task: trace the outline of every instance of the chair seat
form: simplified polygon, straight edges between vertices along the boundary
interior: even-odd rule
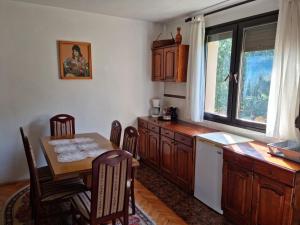
[[[87,192],[82,192],[77,194],[72,197],[71,202],[74,208],[79,211],[80,214],[87,220],[91,219],[90,218],[91,202],[91,192],[89,191],[85,191]]]
[[[50,168],[47,166],[43,166],[45,167],[39,167],[38,170],[39,181],[42,182],[44,182],[52,180],[52,174]]]
[[[70,197],[75,194],[86,191],[87,189],[86,185],[85,185],[81,179],[77,178],[73,179],[69,179],[61,181],[46,182],[41,184],[42,197],[41,200],[43,202],[53,201],[58,200],[62,200]]]

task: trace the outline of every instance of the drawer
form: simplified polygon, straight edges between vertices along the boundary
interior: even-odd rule
[[[172,139],[174,139],[174,132],[167,129],[161,128],[161,135],[163,135]]]
[[[229,162],[230,163],[234,163],[238,165],[239,166],[252,171],[253,167],[253,160],[247,157],[231,151],[229,150],[224,149],[223,152],[223,159]]]
[[[138,126],[140,127],[147,128],[148,127],[148,123],[145,121],[141,119],[138,119]]]
[[[148,129],[154,132],[159,133],[159,126],[149,123],[148,124]]]
[[[294,174],[291,172],[287,170],[285,170],[279,167],[277,167],[267,163],[258,161],[255,161],[254,164],[254,172],[265,176],[276,181],[286,184],[290,186],[294,186]]]
[[[184,135],[177,133],[175,133],[175,140],[189,146],[193,146],[193,137]]]

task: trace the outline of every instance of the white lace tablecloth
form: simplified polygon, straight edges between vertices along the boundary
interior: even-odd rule
[[[97,143],[91,138],[75,138],[73,139],[68,139],[52,140],[48,142],[49,144],[54,146],[54,150],[57,154],[57,158],[59,162],[70,162],[82,160],[88,157],[96,157],[102,154],[107,151],[107,149],[103,149],[99,147]]]

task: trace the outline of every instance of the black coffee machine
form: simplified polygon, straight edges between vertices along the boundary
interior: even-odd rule
[[[171,117],[171,121],[177,121],[178,117],[177,112],[177,108],[175,107],[171,107],[170,106],[169,111]]]

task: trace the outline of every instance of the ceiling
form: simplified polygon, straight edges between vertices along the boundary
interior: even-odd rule
[[[237,2],[242,0],[15,0],[20,1],[45,5],[70,9],[83,11],[104,14],[114,16],[137,19],[154,22],[161,22],[169,20],[175,18],[189,15],[195,12],[206,8],[212,6],[219,7]]]

